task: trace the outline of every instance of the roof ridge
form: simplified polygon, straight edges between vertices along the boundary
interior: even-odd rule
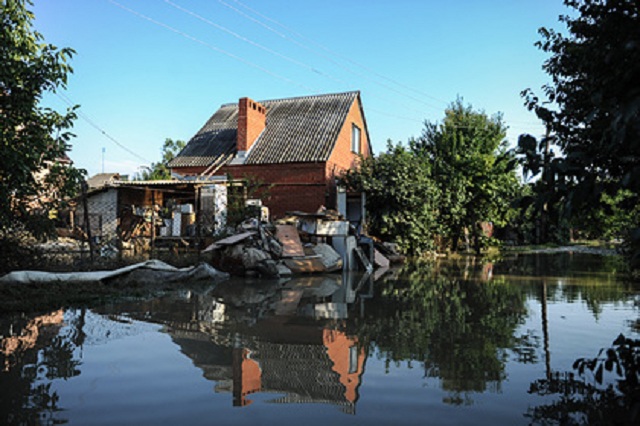
[[[277,99],[259,100],[256,102],[263,103],[270,103],[287,101],[317,98],[336,96],[345,95],[359,95],[361,90],[353,90],[351,91],[329,93],[313,95],[309,95],[295,96]],[[229,103],[221,104],[220,108],[233,106],[237,106],[237,102],[227,102]]]

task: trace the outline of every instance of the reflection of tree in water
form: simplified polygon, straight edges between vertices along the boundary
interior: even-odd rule
[[[557,301],[564,301],[570,303],[583,301],[597,320],[603,310],[603,303],[620,302],[627,301],[630,293],[636,292],[638,288],[637,284],[622,280],[619,274],[622,262],[620,258],[613,256],[599,256],[581,253],[576,255],[566,253],[540,254],[531,255],[515,255],[501,261],[495,268],[495,276],[521,277],[518,285],[529,288],[528,294],[534,297],[542,303],[542,294],[538,291],[540,280],[544,281],[547,288],[546,296],[548,302]]]
[[[522,322],[525,311],[523,292],[517,286],[510,286],[499,280],[483,282],[482,275],[462,274],[456,265],[434,265],[425,261],[405,265],[397,278],[378,285],[376,297],[368,305],[366,321],[362,325],[359,334],[377,345],[387,364],[403,361],[417,361],[422,363],[427,377],[441,378],[443,389],[452,392],[445,402],[456,404],[472,403],[467,392],[482,392],[489,388],[499,392],[501,381],[505,379],[504,367],[510,350],[516,352],[523,347],[522,341],[513,337],[515,328]],[[484,269],[479,264],[478,273]],[[456,276],[467,276],[464,280]]]
[[[577,372],[554,373],[548,378],[535,381],[531,384],[529,392],[542,396],[558,396],[558,399],[551,403],[530,408],[526,414],[534,424],[590,425],[595,424],[634,425],[640,423],[640,340],[634,340],[620,335],[613,343],[611,348],[602,349],[596,358],[576,360],[573,367]],[[615,383],[610,382],[615,377]]]

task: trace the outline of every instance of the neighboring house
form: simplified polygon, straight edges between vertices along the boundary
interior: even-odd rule
[[[120,181],[121,177],[119,173],[100,173],[93,176],[86,180],[87,184],[89,190],[98,189],[112,184],[117,181]]]
[[[336,179],[340,173],[357,165],[358,155],[369,156],[372,151],[359,91],[320,95],[257,102],[247,98],[241,98],[238,103],[222,105],[176,157],[168,164],[174,176],[182,178],[204,177],[218,175],[229,175],[234,179],[253,178],[270,186],[268,200],[262,200],[270,209],[272,216],[281,217],[288,211],[316,212],[322,206],[331,209],[338,209],[339,205],[349,205],[345,200],[339,201]]]

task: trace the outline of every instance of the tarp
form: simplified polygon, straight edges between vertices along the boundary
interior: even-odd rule
[[[139,283],[165,281],[212,280],[219,282],[228,279],[229,275],[216,269],[205,263],[186,268],[177,268],[156,259],[109,271],[59,273],[36,271],[15,271],[0,277],[0,283],[21,283],[25,284],[34,283],[76,283],[103,282],[118,279],[132,279]]]

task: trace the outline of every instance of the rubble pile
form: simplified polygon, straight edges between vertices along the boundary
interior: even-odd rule
[[[316,213],[290,212],[287,217],[274,223],[265,223],[255,219],[248,219],[236,229],[234,234],[218,240],[206,248],[203,252],[212,254],[211,262],[216,268],[238,276],[260,276],[272,278],[301,274],[338,272],[344,269],[356,269],[360,267],[369,272],[373,271],[375,257],[377,266],[389,267],[389,262],[384,255],[375,250],[370,239],[370,250],[361,250],[362,241],[358,241],[353,227],[338,213],[330,211]]]

